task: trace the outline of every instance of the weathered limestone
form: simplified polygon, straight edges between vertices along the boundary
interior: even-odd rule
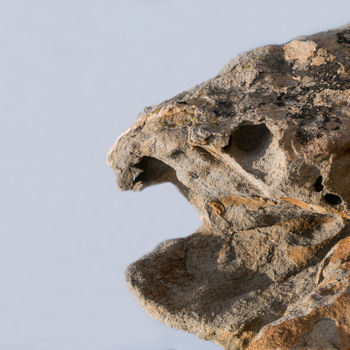
[[[189,237],[164,242],[128,268],[126,275],[131,291],[149,314],[172,327],[185,330],[221,345],[227,350],[242,349],[299,349],[350,350],[350,85],[350,25],[338,29],[294,40],[284,45],[265,46],[248,52],[231,61],[216,77],[157,106],[145,108],[138,121],[117,140],[108,156],[108,163],[115,171],[119,187],[123,190],[140,190],[155,183],[172,182],[200,213],[203,225]]]

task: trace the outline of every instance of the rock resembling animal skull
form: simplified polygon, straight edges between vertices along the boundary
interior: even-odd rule
[[[108,155],[108,163],[115,170],[119,187],[123,190],[140,190],[153,184],[171,181],[200,213],[203,224],[194,234],[162,243],[152,252],[131,265],[127,271],[127,280],[132,292],[149,314],[172,327],[185,330],[230,349],[350,349],[350,225],[350,25],[339,29],[296,39],[284,45],[265,46],[248,52],[233,60],[214,78],[159,105],[145,109],[136,123],[118,139]]]

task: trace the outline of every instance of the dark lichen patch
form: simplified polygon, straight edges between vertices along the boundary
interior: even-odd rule
[[[189,176],[193,179],[198,179],[199,177],[195,172],[191,171],[188,172],[188,176]]]
[[[226,88],[223,87],[218,85],[220,83],[214,81],[212,84],[208,85],[205,89],[205,95],[209,97],[214,101],[223,101],[227,99],[227,96],[239,96],[240,91],[230,86]]]
[[[280,106],[281,107],[285,106],[285,101],[284,103],[283,99],[286,94],[287,93],[283,92],[275,99],[277,100],[276,105]]]
[[[311,104],[307,104],[303,106],[302,105],[301,111],[302,123],[300,124],[305,125],[312,121],[316,120],[316,119],[321,121],[320,125],[324,126],[324,124],[331,120],[331,115],[333,111],[334,110],[330,107],[324,106],[315,106]]]
[[[350,30],[344,30],[346,31],[338,32],[337,35],[337,43],[342,44],[350,44]]]
[[[237,108],[237,113],[245,114],[247,112],[256,110],[257,107],[263,106],[269,104],[276,104],[276,100],[278,96],[277,93],[274,92],[267,88],[263,87],[259,87],[253,92],[249,92],[244,95],[240,101],[240,105],[238,109]]]
[[[341,124],[341,121],[338,117],[334,116],[334,111],[332,107],[324,106],[316,106],[312,103],[313,97],[311,96],[309,97],[310,103],[305,104],[301,106],[298,112],[292,113],[287,113],[285,117],[300,121],[299,122],[299,126],[300,128],[296,135],[297,139],[302,145],[306,145],[311,139],[318,138],[322,138],[329,129],[328,126],[329,123],[336,123]],[[331,128],[334,129],[335,125]]]
[[[302,130],[298,130],[296,134],[296,139],[300,144],[304,146],[308,144],[308,143],[312,138],[309,134]]]
[[[218,117],[233,117],[235,114],[235,109],[232,102],[230,100],[224,99],[216,102],[216,105],[214,109],[213,108],[213,113]]]
[[[314,86],[307,87],[315,92],[320,92],[326,88],[340,91],[348,89],[350,88],[349,80],[344,79],[340,73],[341,69],[340,63],[335,61],[330,61],[325,64],[320,65],[311,67],[306,71],[298,70],[294,73],[302,78],[302,79],[306,77],[311,78],[315,82]]]
[[[286,118],[295,119],[295,120],[302,119],[303,119],[303,115],[300,113],[292,113],[288,112],[287,114],[286,112]]]
[[[292,104],[297,99],[299,99],[307,94],[311,89],[311,88],[300,86],[296,86],[298,87],[292,87],[288,88],[283,92],[282,92],[277,96],[276,101],[279,102],[283,102],[283,104],[287,104],[285,105]]]
[[[317,106],[307,105],[302,107],[300,113],[289,114],[286,116],[295,120],[299,120],[299,129],[296,133],[296,139],[300,144],[304,146],[314,139],[320,139],[326,136],[330,129],[335,131],[340,129],[340,125],[331,128],[327,128],[329,123],[337,123],[341,124],[339,118],[332,116],[332,109],[327,107],[321,106]]]

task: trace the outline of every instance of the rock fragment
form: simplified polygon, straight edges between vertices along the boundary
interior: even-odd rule
[[[330,349],[350,350],[350,57],[350,24],[341,28],[293,40],[283,45],[271,45],[252,50],[234,59],[214,78],[159,105],[145,109],[135,124],[117,139],[108,155],[108,164],[114,169],[120,190],[141,190],[150,185],[165,182],[172,182],[200,213],[203,223],[197,231],[188,237],[163,242],[151,252],[129,266],[126,275],[131,291],[149,314],[172,327],[190,332],[223,346],[226,350],[257,349],[279,350]]]

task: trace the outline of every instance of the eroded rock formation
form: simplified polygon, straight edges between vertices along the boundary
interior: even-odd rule
[[[131,291],[150,315],[172,327],[184,330],[221,345],[226,349],[301,349],[350,349],[350,58],[350,25],[338,29],[293,40],[287,44],[266,46],[249,51],[230,62],[216,77],[157,106],[145,108],[137,122],[116,141],[108,156],[108,163],[115,171],[119,187],[123,190],[140,190],[153,184],[171,181],[200,213],[203,225],[189,237],[164,242],[129,267],[126,274]]]

